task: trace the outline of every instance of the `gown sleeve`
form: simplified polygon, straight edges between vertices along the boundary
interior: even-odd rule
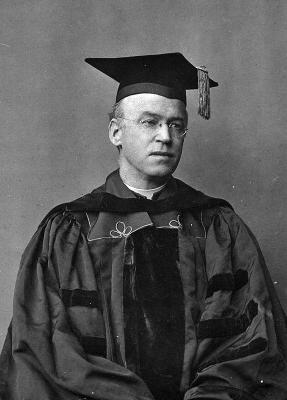
[[[208,284],[205,302],[202,315],[197,327],[198,346],[195,365],[196,373],[190,388],[185,395],[185,400],[287,400],[287,332],[286,317],[279,302],[264,260],[254,236],[243,222],[231,209],[221,208],[216,214],[207,232],[205,252]]]
[[[68,315],[60,290],[61,267],[68,261],[72,267],[74,263],[81,264],[85,268],[91,262],[85,238],[81,231],[79,223],[61,213],[50,217],[45,223],[41,225],[31,240],[23,255],[15,287],[13,307],[13,317],[0,358],[0,400],[88,400],[92,399],[103,400],[151,400],[152,396],[143,381],[136,375],[127,369],[103,357],[88,354],[71,325],[72,314]],[[80,309],[79,314],[84,314]]]

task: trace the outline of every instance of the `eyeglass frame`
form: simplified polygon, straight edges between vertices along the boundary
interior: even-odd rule
[[[153,130],[153,128],[151,127],[144,127],[143,124],[146,120],[141,120],[139,121],[122,117],[116,117],[116,119],[122,119],[133,122],[142,127],[148,130],[148,129]],[[170,125],[174,122],[166,123],[168,122],[164,122],[164,123],[158,121],[155,128],[154,129],[154,131],[158,130],[158,128],[162,127],[163,123],[165,126],[166,124],[168,128],[169,129],[173,128]],[[188,128],[184,128],[183,133],[179,134],[178,133],[176,134],[175,135],[176,138],[183,138],[186,134],[188,132]],[[141,124],[143,125],[140,125]]]

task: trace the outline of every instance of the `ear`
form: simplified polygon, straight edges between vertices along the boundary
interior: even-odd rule
[[[121,146],[122,129],[119,124],[117,120],[114,118],[110,121],[108,129],[109,131],[109,138],[112,144],[116,146],[117,147]]]

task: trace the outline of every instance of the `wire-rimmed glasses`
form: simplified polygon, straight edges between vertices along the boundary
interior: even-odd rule
[[[148,133],[156,134],[158,131],[164,124],[167,125],[169,131],[172,136],[177,138],[181,138],[185,136],[188,130],[185,126],[182,121],[162,122],[161,120],[154,118],[148,118],[139,120],[139,121],[122,117],[117,117],[117,119],[121,119],[129,121],[136,123],[139,127]]]

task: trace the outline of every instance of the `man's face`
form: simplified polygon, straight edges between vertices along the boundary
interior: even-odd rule
[[[121,103],[121,109],[124,117],[120,122],[121,127],[118,134],[119,144],[121,145],[120,158],[120,170],[122,178],[128,183],[135,187],[150,188],[163,182],[174,172],[180,160],[184,138],[173,135],[167,124],[186,127],[187,121],[187,115],[184,103],[180,100],[167,98],[156,94],[142,93],[124,98]],[[157,129],[151,128],[157,122]]]

